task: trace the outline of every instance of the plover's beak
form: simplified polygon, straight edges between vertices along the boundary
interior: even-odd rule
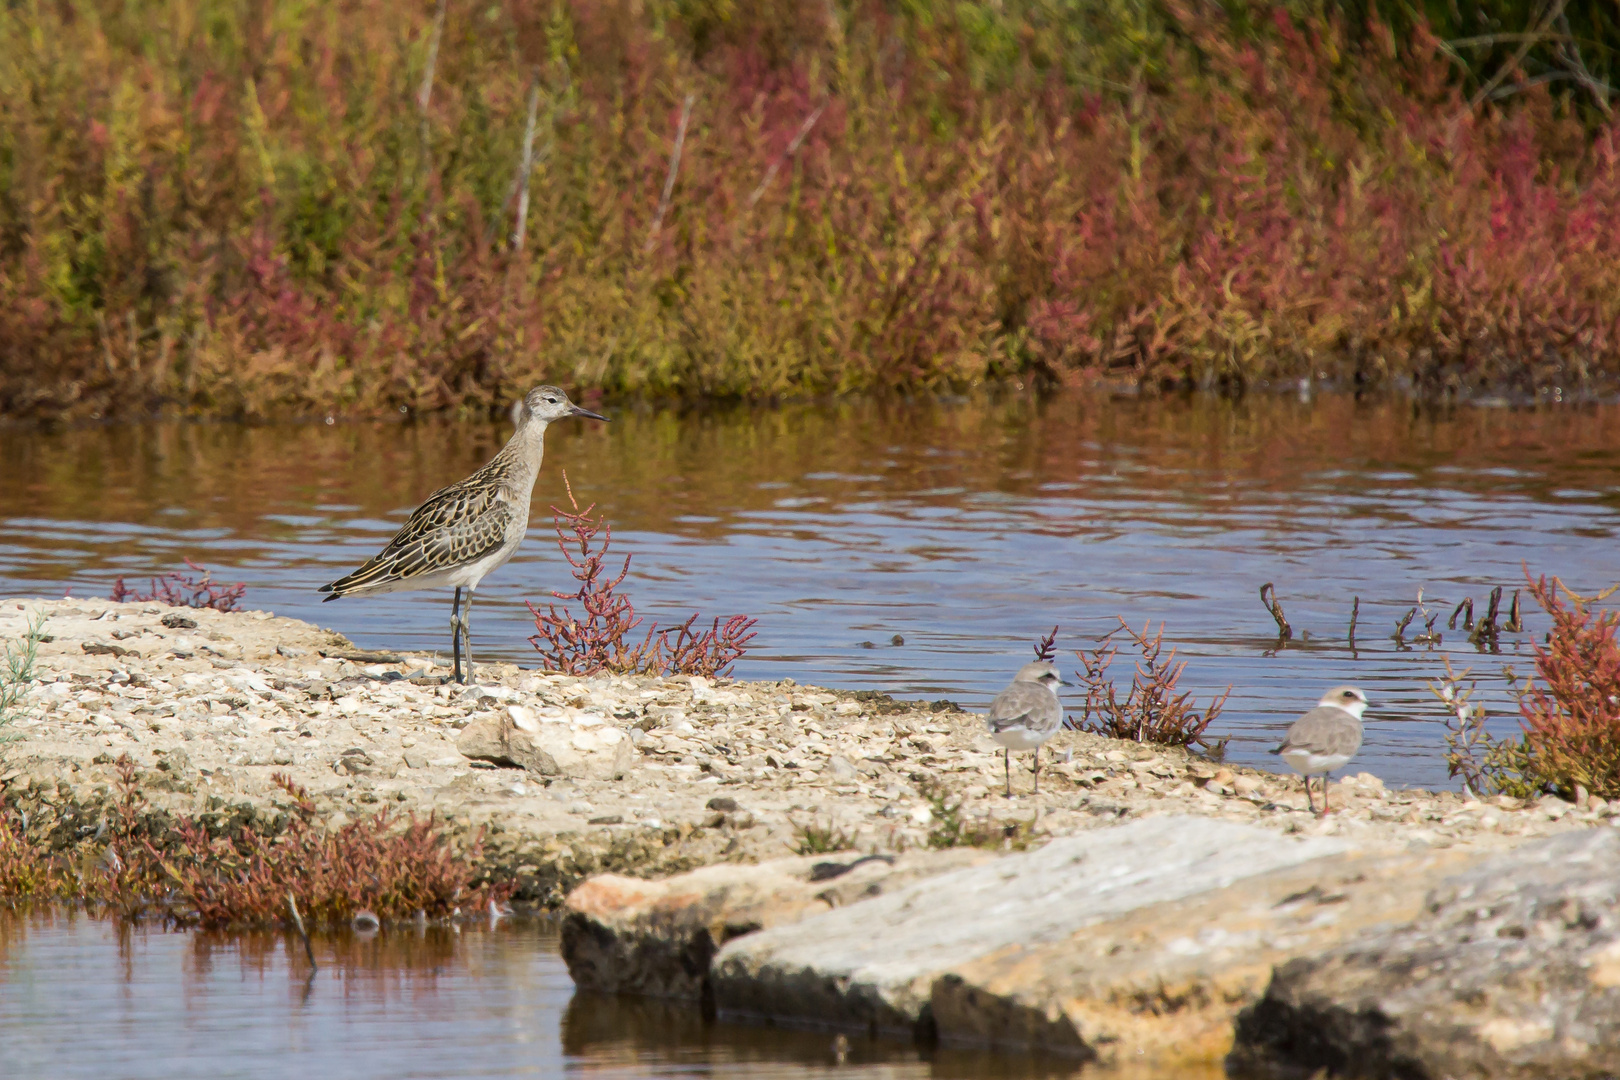
[[[594,419],[608,423],[608,418],[577,405],[573,405],[571,415]]]

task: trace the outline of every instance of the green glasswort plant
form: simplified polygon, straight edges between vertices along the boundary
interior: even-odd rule
[[[0,659],[0,742],[14,741],[18,736],[6,730],[22,711],[22,702],[33,682],[39,644],[45,639],[43,628],[48,616],[43,611],[29,618],[21,639],[15,642],[9,641],[4,644],[3,655]]]

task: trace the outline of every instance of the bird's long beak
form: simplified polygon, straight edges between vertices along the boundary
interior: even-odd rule
[[[608,418],[574,404],[571,415],[594,419],[608,423]]]

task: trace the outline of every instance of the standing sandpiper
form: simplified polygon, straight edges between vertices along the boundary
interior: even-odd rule
[[[564,391],[554,386],[539,386],[525,395],[517,414],[517,431],[489,463],[467,478],[433,493],[413,514],[382,551],[353,572],[321,588],[328,601],[347,596],[444,587],[455,587],[451,624],[455,682],[471,682],[470,610],[473,592],[485,575],[512,558],[527,532],[531,493],[542,463],[544,431],[550,422],[570,416],[607,419],[572,403]],[[461,610],[461,589],[467,589],[466,611]],[[465,642],[466,676],[461,665]]]
[[[986,718],[991,739],[1004,747],[1004,763],[1006,778],[1006,797],[1012,798],[1010,778],[1010,755],[1012,751],[1034,750],[1034,792],[1038,794],[1039,748],[1060,729],[1064,711],[1053,687],[1065,684],[1054,664],[1046,660],[1038,660],[1021,667],[1010,685],[995,697]]]
[[[1291,725],[1281,745],[1268,752],[1278,755],[1304,777],[1309,808],[1314,812],[1310,781],[1311,776],[1320,774],[1323,778],[1323,816],[1328,812],[1327,774],[1345,765],[1358,751],[1363,739],[1362,715],[1368,704],[1366,696],[1360,689],[1350,686],[1339,686],[1324,694],[1316,707],[1307,712]]]

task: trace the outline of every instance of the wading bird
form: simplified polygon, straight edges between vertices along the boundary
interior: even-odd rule
[[[1059,730],[1063,717],[1063,710],[1054,688],[1065,684],[1054,664],[1045,660],[1036,660],[1020,669],[1009,686],[997,695],[991,704],[986,720],[991,739],[1004,747],[1004,762],[1006,778],[1006,797],[1012,798],[1010,778],[1010,755],[1012,751],[1034,750],[1034,792],[1038,794],[1039,748]]]
[[[1368,705],[1366,695],[1355,686],[1334,687],[1323,695],[1317,706],[1303,715],[1291,725],[1281,745],[1268,752],[1278,755],[1304,778],[1309,808],[1315,812],[1309,777],[1322,775],[1323,807],[1320,814],[1328,813],[1327,774],[1345,765],[1359,749],[1363,738],[1362,714]]]
[[[530,497],[542,463],[544,431],[550,422],[571,416],[607,419],[572,403],[564,391],[554,386],[539,386],[526,394],[516,412],[517,430],[491,461],[468,478],[434,492],[412,515],[381,552],[353,572],[321,588],[326,600],[399,591],[453,587],[455,591],[451,620],[455,682],[472,682],[470,611],[473,592],[487,574],[511,559],[528,530]],[[467,591],[466,608],[461,605],[462,589]]]

